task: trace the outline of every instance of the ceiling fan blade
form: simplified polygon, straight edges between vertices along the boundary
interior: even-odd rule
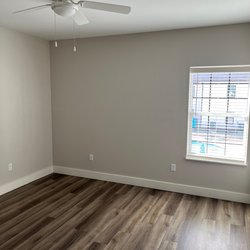
[[[38,10],[52,6],[52,4],[44,4],[46,5],[37,6],[30,8],[28,8],[26,9],[13,12],[13,14],[16,14],[28,11]]]
[[[82,25],[88,24],[89,22],[89,21],[81,10],[82,9],[79,9],[74,16],[74,20],[76,24],[81,26]]]
[[[81,3],[81,5],[82,7],[92,9],[105,11],[117,13],[124,14],[129,14],[131,10],[131,7],[127,6],[113,4],[105,3],[90,1],[85,1]]]

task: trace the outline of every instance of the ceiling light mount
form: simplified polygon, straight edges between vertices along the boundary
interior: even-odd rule
[[[77,2],[73,1],[74,0],[69,0],[69,2],[77,6],[77,5],[83,7],[84,7],[84,3],[87,2],[85,0],[81,0]]]

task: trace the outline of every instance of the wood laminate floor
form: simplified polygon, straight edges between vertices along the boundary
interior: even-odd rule
[[[184,250],[209,249],[213,250],[222,249],[239,250],[250,249],[250,205],[175,193],[88,179],[54,174],[34,182],[0,197],[0,249],[21,249],[25,250],[32,249],[44,250],[53,249],[126,249],[131,250],[138,249],[179,249]]]

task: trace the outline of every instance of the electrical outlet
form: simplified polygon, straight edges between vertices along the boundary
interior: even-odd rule
[[[89,154],[89,160],[92,161],[94,160],[94,155],[93,154]]]
[[[8,171],[12,171],[13,169],[13,165],[14,164],[10,163],[8,165]]]
[[[172,163],[170,165],[170,171],[172,172],[176,172],[176,164]]]

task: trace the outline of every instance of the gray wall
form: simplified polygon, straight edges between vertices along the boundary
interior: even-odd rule
[[[245,193],[250,193],[250,167],[242,167],[185,160],[187,129],[189,66],[250,64],[250,24],[237,25],[161,32],[109,37],[84,39],[78,41],[78,53],[72,53],[72,41],[61,41],[57,50],[51,43],[51,54],[54,160],[54,164],[68,167],[93,170],[178,183],[229,190]],[[169,173],[170,162],[177,163],[177,173]],[[88,153],[92,153],[96,156],[93,162],[88,160]]]
[[[16,32],[0,28],[0,185],[10,182],[44,168],[52,165],[52,141],[51,110],[50,64],[49,43],[45,41]],[[12,163],[14,168],[12,172],[8,172],[8,163]]]

